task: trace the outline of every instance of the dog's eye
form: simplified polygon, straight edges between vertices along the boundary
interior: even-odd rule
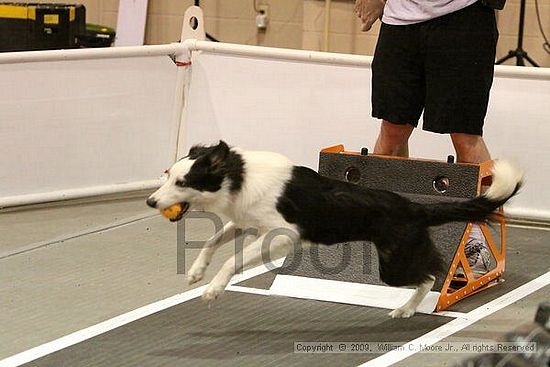
[[[175,183],[176,186],[183,187],[185,186],[185,182],[182,180],[176,180]]]

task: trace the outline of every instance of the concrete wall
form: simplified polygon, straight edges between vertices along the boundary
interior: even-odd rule
[[[223,42],[314,50],[322,50],[325,7],[325,0],[256,0],[258,4],[268,4],[271,21],[266,32],[258,32],[255,26],[255,13],[253,9],[253,0],[201,0],[201,6],[205,12],[206,31]],[[358,54],[372,55],[375,47],[378,30],[377,25],[368,33],[360,33],[360,25],[353,13],[354,0],[333,0],[331,8],[331,29],[329,41],[329,51]],[[160,44],[179,40],[181,25],[185,9],[194,3],[192,0],[149,0],[146,39],[146,44]],[[514,49],[517,42],[517,33],[520,0],[508,0],[505,9],[498,13],[500,35],[497,56],[505,56],[509,49]],[[542,49],[543,39],[538,27],[535,10],[535,0],[527,0],[524,47],[539,64],[550,68],[550,55]],[[87,21],[116,27],[118,4],[118,0],[79,0],[87,7]],[[550,37],[550,0],[538,0],[542,23],[548,37]],[[39,0],[39,2],[70,2],[70,0]]]

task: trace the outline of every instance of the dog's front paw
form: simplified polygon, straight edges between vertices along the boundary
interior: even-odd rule
[[[202,295],[202,299],[206,302],[210,303],[217,299],[224,291],[224,287],[209,285]]]
[[[414,308],[406,306],[402,306],[402,307],[396,309],[390,312],[389,315],[393,318],[409,318],[414,315],[416,310]]]
[[[187,280],[189,285],[193,284],[202,280],[206,269],[206,266],[197,266],[193,265],[189,271],[187,275]]]

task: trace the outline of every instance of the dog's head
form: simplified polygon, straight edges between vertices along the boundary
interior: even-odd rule
[[[189,209],[202,209],[222,204],[230,192],[240,189],[242,182],[243,163],[241,156],[231,150],[225,142],[221,141],[217,145],[207,146],[193,146],[189,151],[188,155],[182,158],[166,171],[165,181],[163,185],[147,199],[147,203],[150,207],[162,210],[176,204],[181,204],[182,212],[173,221],[180,220]]]

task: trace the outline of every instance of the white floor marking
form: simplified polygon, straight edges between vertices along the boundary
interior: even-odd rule
[[[369,284],[348,282],[333,280],[306,277],[289,275],[277,275],[270,289],[271,294],[296,298],[317,300],[364,306],[392,309],[396,309],[406,303],[414,293],[414,289],[401,288]],[[440,296],[440,292],[430,291],[417,308],[417,312],[432,314]]]
[[[361,365],[358,367],[384,367],[389,366],[415,354],[414,350],[418,350],[420,344],[428,346],[438,342],[446,338],[482,319],[550,284],[550,271],[544,274],[498,298],[467,313],[447,311],[436,313],[442,316],[455,317],[453,320],[405,344],[403,350],[394,350]],[[75,332],[60,338],[25,351],[7,358],[0,361],[0,367],[16,367],[86,340],[152,314],[196,298],[201,295],[206,286],[205,285],[142,307],[92,326]],[[235,284],[262,274],[281,266],[285,259],[279,259],[268,266],[262,265],[245,271],[241,274],[235,275],[226,290],[265,295],[270,295],[269,290],[250,288],[235,285]]]
[[[32,361],[78,343],[94,337],[124,325],[155,313],[199,297],[207,286],[205,285],[185,292],[151,304],[147,305],[81,330],[75,332],[9,357],[0,361],[0,367],[15,367]],[[273,262],[270,266],[262,265],[245,271],[241,274],[234,276],[230,283],[230,287],[234,284],[243,281],[272,270],[282,265],[284,258]]]
[[[450,336],[480,320],[525,297],[549,284],[550,284],[550,271],[511,291],[486,304],[468,312],[466,318],[457,318],[405,344],[403,349],[391,351],[367,362],[358,367],[386,367],[398,362],[415,354],[414,350],[419,350],[420,344],[429,346],[440,341],[445,338]]]
[[[226,288],[227,291],[233,291],[243,293],[262,295],[269,296],[273,296],[273,294],[270,290],[266,289],[253,288],[233,285],[231,285]],[[467,313],[451,311],[443,311],[439,312],[435,312],[431,314],[433,315],[453,318],[467,318],[468,314]]]
[[[243,293],[254,294],[268,296],[273,296],[274,294],[268,289],[263,289],[247,287],[239,286],[235,285],[231,285],[226,288],[227,291],[231,291]],[[439,312],[435,312],[431,315],[440,316],[454,318],[469,318],[467,313],[451,311],[443,311]]]
[[[231,285],[226,288],[226,291],[232,291],[236,292],[252,294],[263,295],[267,296],[271,295],[270,291],[265,289],[253,288],[240,286],[232,285]]]

